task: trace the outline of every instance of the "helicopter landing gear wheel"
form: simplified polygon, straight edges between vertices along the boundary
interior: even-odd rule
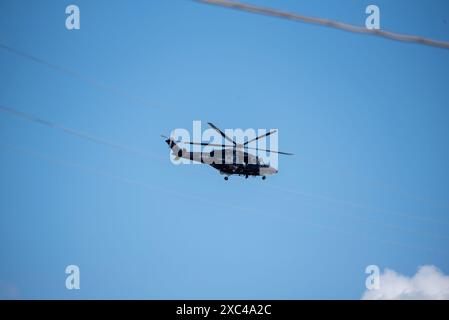
[[[265,180],[266,178],[266,176],[262,176],[262,180]]]
[[[223,178],[225,179],[223,180],[228,181],[229,178],[227,176]]]

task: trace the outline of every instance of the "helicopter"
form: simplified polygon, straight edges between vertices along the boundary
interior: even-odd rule
[[[291,153],[248,147],[248,143],[264,138],[277,132],[276,129],[261,135],[242,144],[238,144],[221,130],[209,121],[208,125],[215,130],[226,140],[232,143],[232,147],[221,144],[217,144],[200,142],[182,142],[188,144],[205,146],[220,147],[220,149],[214,149],[209,152],[190,152],[179,146],[180,141],[176,141],[172,138],[161,135],[172,151],[176,161],[182,158],[209,165],[220,172],[220,174],[225,175],[224,180],[228,180],[231,175],[245,176],[246,180],[250,176],[254,177],[261,176],[264,181],[266,176],[278,173],[278,170],[268,164],[264,163],[262,158],[258,156],[245,151],[245,149],[259,150],[267,152],[271,152],[284,155],[294,155]]]

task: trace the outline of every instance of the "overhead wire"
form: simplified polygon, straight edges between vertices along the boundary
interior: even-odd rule
[[[378,226],[400,232],[442,240],[449,241],[449,235],[437,233],[433,231],[425,232],[411,228],[409,228],[386,222],[378,217],[375,218],[367,212],[384,212],[391,213],[391,211],[359,204],[343,201],[330,197],[326,197],[322,195],[300,192],[296,189],[290,190],[286,188],[280,188],[271,184],[267,187],[271,189],[275,188],[284,192],[289,192],[293,194],[298,195],[304,198],[324,200],[326,202],[330,202],[338,205],[342,207],[350,207],[358,209],[362,209],[356,213],[348,211],[341,212],[341,211],[329,213],[327,214],[331,216],[344,216],[349,217],[353,220],[363,221],[370,226]],[[400,212],[392,212],[397,216],[410,218],[410,216]],[[424,220],[424,221],[436,224],[441,224],[441,222],[433,220]],[[422,221],[419,218],[418,221]]]
[[[208,203],[225,207],[243,212],[252,212],[256,215],[261,213],[251,208],[245,208],[237,205],[225,203],[221,201],[216,202],[198,196],[177,191],[172,188],[168,189],[158,186],[156,187],[140,181],[115,174],[110,173],[100,169],[75,162],[57,158],[32,150],[26,148],[13,146],[8,144],[0,143],[0,146],[4,147],[17,153],[19,153],[43,160],[50,163],[75,168],[80,170],[127,184],[134,185],[154,191],[159,191],[183,198],[190,201],[195,198],[199,200],[203,203]],[[442,250],[430,247],[410,245],[397,241],[388,240],[375,237],[364,237],[365,240],[408,249],[432,252],[445,255],[449,255],[447,251]],[[335,233],[342,234],[348,236],[353,236],[353,233],[335,227],[308,221],[303,221],[304,224],[323,229],[330,230]]]
[[[377,212],[382,213],[386,215],[390,215],[408,219],[413,220],[417,222],[434,224],[438,225],[443,224],[449,225],[449,221],[428,217],[424,217],[417,215],[409,214],[398,211],[379,208],[365,205],[355,202],[344,200],[337,199],[332,197],[323,195],[305,192],[299,190],[283,187],[272,185],[268,186],[270,187],[284,192],[286,192],[304,197],[318,199],[335,204],[353,208]]]
[[[76,70],[50,62],[46,60],[26,52],[19,50],[8,45],[0,42],[0,48],[10,53],[23,58],[30,60],[64,74],[82,81],[83,82],[96,88],[110,92],[116,95],[121,96],[129,100],[134,103],[147,107],[155,109],[159,109],[159,107],[149,102],[145,99],[139,96],[130,93],[120,88],[103,83],[94,78],[81,73]]]
[[[209,200],[197,195],[179,191],[172,187],[168,188],[152,185],[138,180],[115,174],[109,172],[95,167],[79,163],[75,161],[63,159],[47,155],[41,152],[35,151],[28,148],[14,146],[6,143],[0,142],[0,146],[11,150],[15,152],[27,155],[53,164],[80,169],[80,170],[122,182],[127,184],[139,186],[154,191],[159,191],[191,201],[194,200],[200,201],[203,203],[208,203],[215,206],[217,202]],[[221,203],[222,206],[232,209],[239,209],[239,208],[230,203]],[[247,208],[243,209],[247,211]]]
[[[0,104],[0,112],[6,113],[13,116],[44,126],[61,131],[67,134],[75,136],[79,138],[93,142],[120,150],[137,154],[141,156],[153,159],[157,158],[161,160],[165,158],[151,154],[142,150],[119,143],[110,140],[88,133],[78,130],[73,129],[62,125],[30,114],[16,109],[5,106]]]
[[[386,38],[392,40],[430,46],[445,49],[449,49],[449,42],[431,39],[425,37],[413,35],[401,34],[380,29],[370,29],[333,20],[302,15],[254,5],[240,2],[225,0],[193,0],[200,3],[214,5],[242,11],[269,16],[307,23],[336,29],[348,32],[376,36]]]
[[[335,27],[347,31],[351,31],[363,33],[371,33],[382,36],[383,30],[380,35],[379,31],[366,31],[367,29],[340,23],[326,19],[312,18],[265,8],[230,1],[200,0],[195,0],[200,2],[225,6],[236,9],[296,20],[308,23],[312,23],[319,24],[330,27]],[[51,121],[49,121],[15,109],[0,105],[0,111],[49,127],[53,128],[78,137],[84,139],[100,144],[105,145],[125,151],[145,156],[149,156],[147,152],[121,144],[84,132],[66,127]],[[104,89],[126,97],[133,100],[143,101],[144,100],[131,95],[118,88],[108,86],[90,77],[84,75],[72,69],[60,66],[22,51],[0,43],[0,48],[18,56],[25,58],[85,82],[97,88]],[[334,202],[340,205],[353,207],[358,209],[379,211],[423,222],[432,223],[440,223],[441,221],[428,218],[424,218],[399,212],[370,207],[347,201],[335,199],[320,195],[311,195],[318,199]],[[423,38],[408,36],[401,41],[413,42],[412,39],[416,39],[418,43],[432,45],[441,47],[441,42]],[[383,36],[400,39],[403,35],[399,35],[387,32]],[[301,193],[304,196],[312,196],[309,194]],[[292,192],[298,194],[298,190]],[[150,158],[155,158],[151,154]]]
[[[67,134],[89,141],[117,149],[121,151],[132,153],[147,158],[161,160],[165,160],[165,157],[153,155],[139,149],[132,147],[107,139],[81,131],[70,128],[46,119],[41,118],[19,110],[0,105],[0,111],[25,120],[60,131]],[[387,215],[391,215],[409,219],[420,222],[436,224],[447,223],[443,221],[430,218],[424,218],[420,216],[412,215],[400,212],[373,207],[349,201],[341,200],[322,195],[303,192],[293,189],[272,185],[268,185],[269,188],[278,190],[292,194],[310,198],[322,200],[343,206],[369,211],[380,212]],[[418,234],[418,231],[376,221],[370,223],[378,224],[388,228],[393,228],[399,231]],[[421,234],[437,238],[447,238],[447,236],[435,234],[430,234],[421,232]],[[358,217],[359,221],[362,218]]]

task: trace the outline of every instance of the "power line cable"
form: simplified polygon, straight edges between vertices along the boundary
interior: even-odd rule
[[[89,141],[117,149],[121,151],[132,153],[144,157],[164,161],[166,157],[152,155],[142,150],[131,147],[81,131],[66,127],[56,123],[6,106],[0,105],[0,111],[37,124],[61,131],[62,132]],[[447,222],[429,218],[424,218],[420,216],[412,215],[390,210],[376,208],[348,201],[336,199],[318,194],[312,194],[303,192],[293,189],[271,185],[270,187],[284,192],[285,191],[294,194],[322,200],[343,206],[347,206],[364,210],[374,211],[406,218],[421,222],[437,224],[445,223],[448,224]],[[386,227],[393,228],[411,233],[416,233],[417,231],[395,226],[390,224],[385,224]],[[445,236],[433,235],[436,237],[443,237]],[[373,222],[378,224],[378,222]]]
[[[13,146],[8,144],[0,143],[0,145],[17,153],[23,154],[55,164],[78,169],[89,173],[115,180],[123,183],[137,186],[154,191],[159,191],[183,198],[189,201],[196,199],[203,203],[207,203],[245,212],[252,212],[258,215],[261,213],[251,208],[245,208],[238,205],[230,204],[219,201],[218,202],[209,200],[203,197],[178,191],[172,188],[168,189],[155,186],[122,176],[110,173],[100,169],[75,162],[61,159],[46,155],[40,152],[20,147]],[[401,242],[388,240],[375,237],[365,237],[364,239],[369,241],[415,250],[427,251],[445,255],[448,255],[447,251],[421,246],[416,246],[405,244]],[[354,234],[343,229],[308,221],[302,221],[306,224],[318,228],[329,230],[333,232],[349,236],[354,236]],[[266,216],[268,215],[264,212]],[[288,218],[288,216],[283,217]]]
[[[161,156],[156,156],[148,153],[142,150],[125,145],[84,132],[70,128],[64,126],[48,120],[34,116],[28,113],[21,111],[2,105],[0,105],[0,111],[31,122],[54,129],[56,129],[70,135],[99,144],[111,147],[119,150],[133,153],[148,158],[161,160],[166,159]]]
[[[245,211],[249,211],[252,209],[244,207],[238,206],[231,203],[226,203],[209,200],[205,197],[194,194],[187,193],[184,191],[179,191],[173,187],[167,188],[153,185],[133,179],[108,172],[98,168],[78,163],[74,161],[62,159],[47,155],[27,148],[19,147],[0,142],[0,145],[15,152],[27,155],[39,159],[44,160],[50,163],[79,169],[83,171],[115,180],[128,184],[143,187],[155,191],[159,191],[170,194],[170,195],[180,197],[186,200],[191,201],[195,200],[202,204],[218,205],[230,209],[236,209]]]
[[[111,141],[91,134],[69,128],[41,118],[36,117],[32,115],[15,109],[0,105],[0,111],[2,111],[21,118],[49,127],[60,130],[64,132],[78,137],[87,140],[100,144],[109,146],[120,150],[134,153],[145,157],[156,158],[152,155],[149,155],[147,152]],[[51,68],[81,79],[95,86],[104,87],[94,80],[83,76],[73,70],[59,66],[29,54],[15,49],[0,43],[0,47],[15,54]],[[437,223],[441,223],[441,221],[404,214],[393,211],[375,208],[375,209],[362,205],[346,201],[335,199],[320,195],[313,195],[307,194],[308,197],[313,197],[339,203],[341,205],[356,207],[363,209],[386,212],[424,222]],[[294,189],[292,192],[307,195]],[[162,160],[162,157],[158,156],[158,160]]]
[[[144,99],[140,97],[131,94],[119,88],[113,86],[107,85],[91,77],[85,75],[73,69],[58,65],[33,55],[17,49],[2,43],[0,43],[0,48],[10,53],[15,55],[35,62],[57,71],[65,74],[82,81],[98,89],[105,90],[126,98],[134,103],[137,103],[144,106],[156,109],[160,109],[158,107],[148,102]]]
[[[384,30],[369,29],[362,27],[327,19],[313,17],[292,13],[282,11],[243,3],[225,0],[194,0],[201,3],[214,5],[252,13],[264,15],[312,24],[341,30],[349,32],[377,36],[401,42],[415,43],[415,44],[431,46],[445,49],[449,49],[449,42],[431,39],[419,36],[402,34],[397,33]]]
[[[413,215],[397,211],[378,208],[373,207],[350,201],[342,200],[327,196],[323,195],[304,192],[294,189],[272,185],[269,185],[269,187],[285,192],[310,198],[318,199],[335,204],[354,208],[359,209],[366,210],[383,213],[383,214],[406,218],[422,223],[427,223],[439,225],[444,224],[449,226],[449,222],[438,219]]]

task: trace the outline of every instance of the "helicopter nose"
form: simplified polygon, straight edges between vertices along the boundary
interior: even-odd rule
[[[262,168],[260,171],[261,175],[270,175],[275,174],[279,171],[278,170],[272,167],[265,167],[267,168]]]
[[[269,174],[275,174],[279,171],[278,170],[272,167],[269,167],[268,170]]]

